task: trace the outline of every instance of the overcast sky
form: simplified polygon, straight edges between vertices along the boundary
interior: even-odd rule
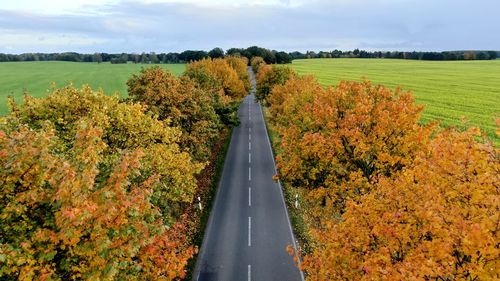
[[[199,0],[0,0],[0,52],[12,53],[35,52],[55,52],[72,51],[88,53],[99,52],[159,52],[182,51],[188,49],[200,49],[209,50],[215,47],[228,48],[256,45],[273,49],[291,51],[350,49],[358,48],[368,50],[463,50],[467,49],[500,50],[500,0],[270,0],[249,1],[233,0],[221,0],[215,1]]]

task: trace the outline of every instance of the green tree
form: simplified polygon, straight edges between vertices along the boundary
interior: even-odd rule
[[[216,58],[223,58],[224,56],[224,51],[220,48],[216,48],[212,49],[212,50],[208,52],[208,56],[213,59]]]

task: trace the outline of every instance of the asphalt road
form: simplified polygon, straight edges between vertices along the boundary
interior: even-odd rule
[[[303,280],[303,275],[294,264],[293,257],[287,253],[286,247],[294,244],[290,223],[283,197],[281,186],[272,179],[275,172],[275,165],[260,105],[254,100],[254,89],[240,106],[239,112],[240,124],[233,132],[221,179],[193,276],[194,281],[206,281],[273,280],[286,281]],[[255,82],[252,78],[253,85],[255,90]]]

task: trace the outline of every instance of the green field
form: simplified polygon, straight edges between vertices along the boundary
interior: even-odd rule
[[[127,92],[126,82],[132,73],[138,73],[142,67],[148,67],[153,65],[137,64],[84,63],[68,62],[4,62],[0,63],[0,115],[5,115],[8,111],[6,100],[8,96],[14,96],[17,101],[21,101],[24,91],[28,91],[30,95],[37,97],[46,96],[52,83],[55,82],[57,87],[65,86],[70,80],[76,87],[87,83],[96,89],[101,88],[109,95],[113,94],[117,92],[122,96],[126,96]],[[185,64],[162,64],[160,65],[176,74],[182,73],[185,68]]]
[[[422,118],[423,122],[438,120],[444,126],[456,126],[462,128],[469,126],[476,126],[487,132],[497,143],[500,139],[495,136],[495,119],[500,117],[500,61],[422,61],[379,59],[311,59],[307,60],[294,60],[292,66],[301,74],[315,74],[321,84],[328,85],[335,85],[341,80],[360,80],[364,77],[377,84],[381,84],[394,88],[399,85],[405,90],[412,90],[417,102],[426,105]],[[466,118],[466,123],[462,123],[462,117]]]

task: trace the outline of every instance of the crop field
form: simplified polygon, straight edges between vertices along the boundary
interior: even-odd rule
[[[328,85],[335,85],[341,80],[360,80],[366,78],[377,84],[382,84],[394,89],[398,84],[405,90],[412,91],[418,103],[426,105],[422,118],[422,122],[437,120],[444,126],[456,126],[462,128],[473,126],[479,127],[498,143],[499,139],[495,134],[495,119],[500,117],[500,61],[421,61],[382,59],[310,59],[308,60],[294,60],[292,67],[301,74],[315,74],[321,84]]]
[[[149,67],[154,65],[148,64],[124,64],[63,62],[50,61],[48,62],[4,62],[0,63],[0,115],[4,115],[8,112],[7,99],[8,96],[14,96],[17,101],[21,101],[24,92],[26,91],[31,95],[37,97],[46,96],[53,82],[59,87],[66,85],[70,80],[76,87],[87,83],[95,89],[102,88],[106,94],[110,95],[118,92],[120,96],[126,96],[127,92],[126,80],[134,73],[138,73],[142,67]],[[178,75],[182,73],[185,68],[185,64],[158,64],[163,67]]]

